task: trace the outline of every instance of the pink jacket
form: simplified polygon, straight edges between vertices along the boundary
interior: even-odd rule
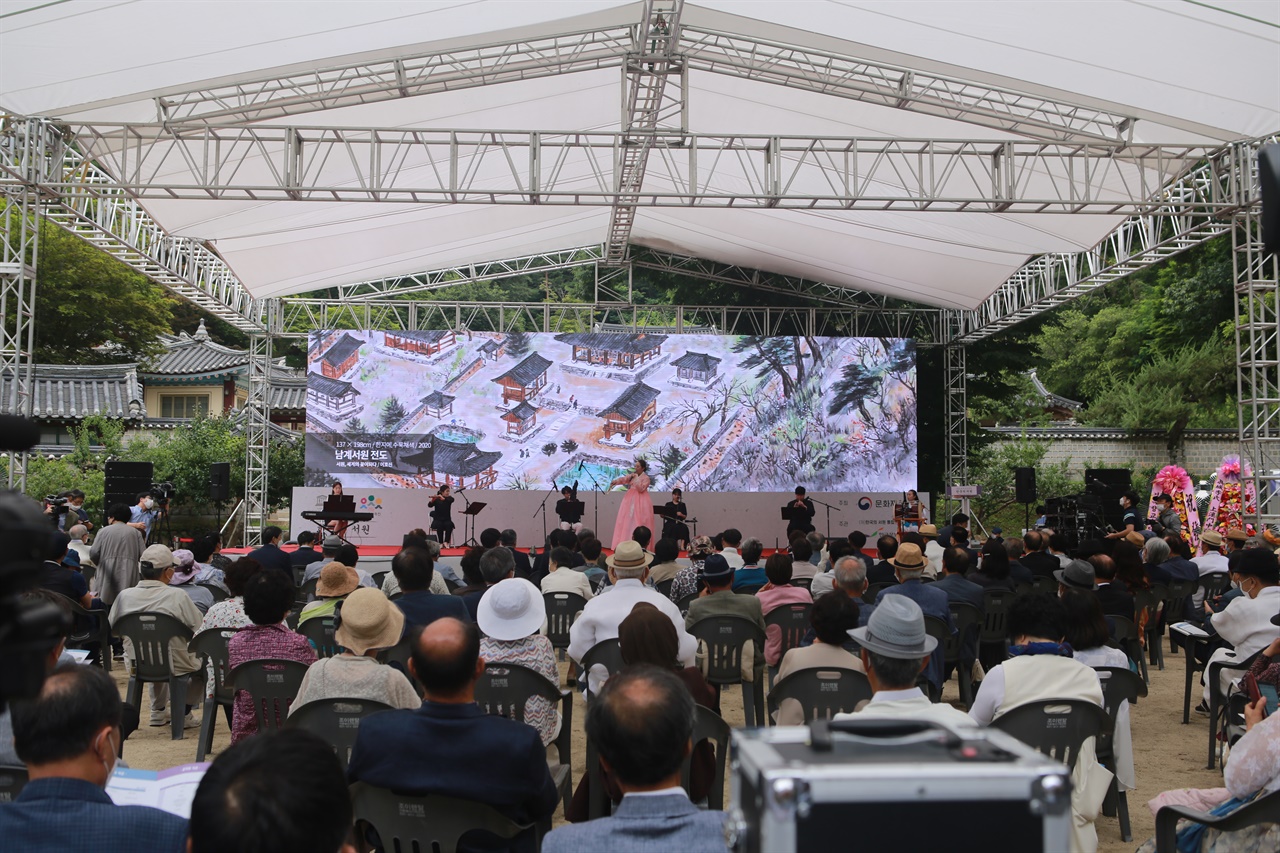
[[[773,610],[783,605],[796,604],[812,604],[812,597],[804,587],[786,586],[779,587],[768,584],[756,593],[762,608],[762,614],[766,616]],[[782,655],[782,642],[781,629],[774,625],[766,625],[765,659],[768,666],[777,666]]]

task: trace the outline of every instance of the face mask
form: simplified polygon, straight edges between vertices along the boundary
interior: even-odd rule
[[[1118,501],[1118,502],[1121,507],[1125,507],[1125,502],[1123,498]]]
[[[119,759],[113,750],[111,763],[109,767],[106,761],[102,762],[107,771],[107,775],[104,784],[104,788],[109,787],[112,780],[119,766]],[[106,736],[107,745],[110,746],[110,735]]]
[[[151,498],[146,498],[143,502],[143,506],[148,510],[152,509],[154,506],[154,500]]]

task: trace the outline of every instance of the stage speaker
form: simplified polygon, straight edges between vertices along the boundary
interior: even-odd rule
[[[230,499],[230,463],[212,463],[210,467],[209,480],[210,500],[217,502],[224,502]]]
[[[1104,520],[1114,527],[1119,527],[1124,513],[1119,505],[1119,499],[1126,492],[1131,490],[1132,473],[1131,469],[1086,469],[1084,473],[1085,477],[1085,489],[1087,493],[1099,496],[1102,502]]]
[[[1261,193],[1262,207],[1261,213],[1263,242],[1266,251],[1274,254],[1280,252],[1280,145],[1272,144],[1261,147],[1258,156],[1258,174]]]
[[[149,489],[153,481],[154,465],[150,462],[130,462],[113,460],[106,464],[104,474],[104,510],[119,502],[132,507],[136,504],[138,494]]]
[[[1015,475],[1015,492],[1016,502],[1023,504],[1031,504],[1037,501],[1036,478],[1035,469],[1031,467],[1018,467],[1014,469]]]

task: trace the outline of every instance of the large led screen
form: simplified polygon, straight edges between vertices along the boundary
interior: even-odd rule
[[[916,350],[909,339],[779,337],[625,333],[508,334],[464,331],[313,332],[308,346],[307,485],[318,486],[337,478],[347,487],[429,488],[444,484],[503,490],[545,489],[577,480],[583,487],[604,489],[639,458],[647,459],[656,490],[678,486],[687,491],[790,491],[797,482],[817,491],[899,491],[916,487]]]

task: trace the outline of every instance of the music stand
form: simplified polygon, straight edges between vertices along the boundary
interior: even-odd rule
[[[488,505],[484,502],[476,501],[470,502],[463,512],[464,520],[464,535],[467,535],[467,526],[469,523],[470,529],[470,535],[463,544],[472,548],[479,545],[474,536],[475,517]]]

